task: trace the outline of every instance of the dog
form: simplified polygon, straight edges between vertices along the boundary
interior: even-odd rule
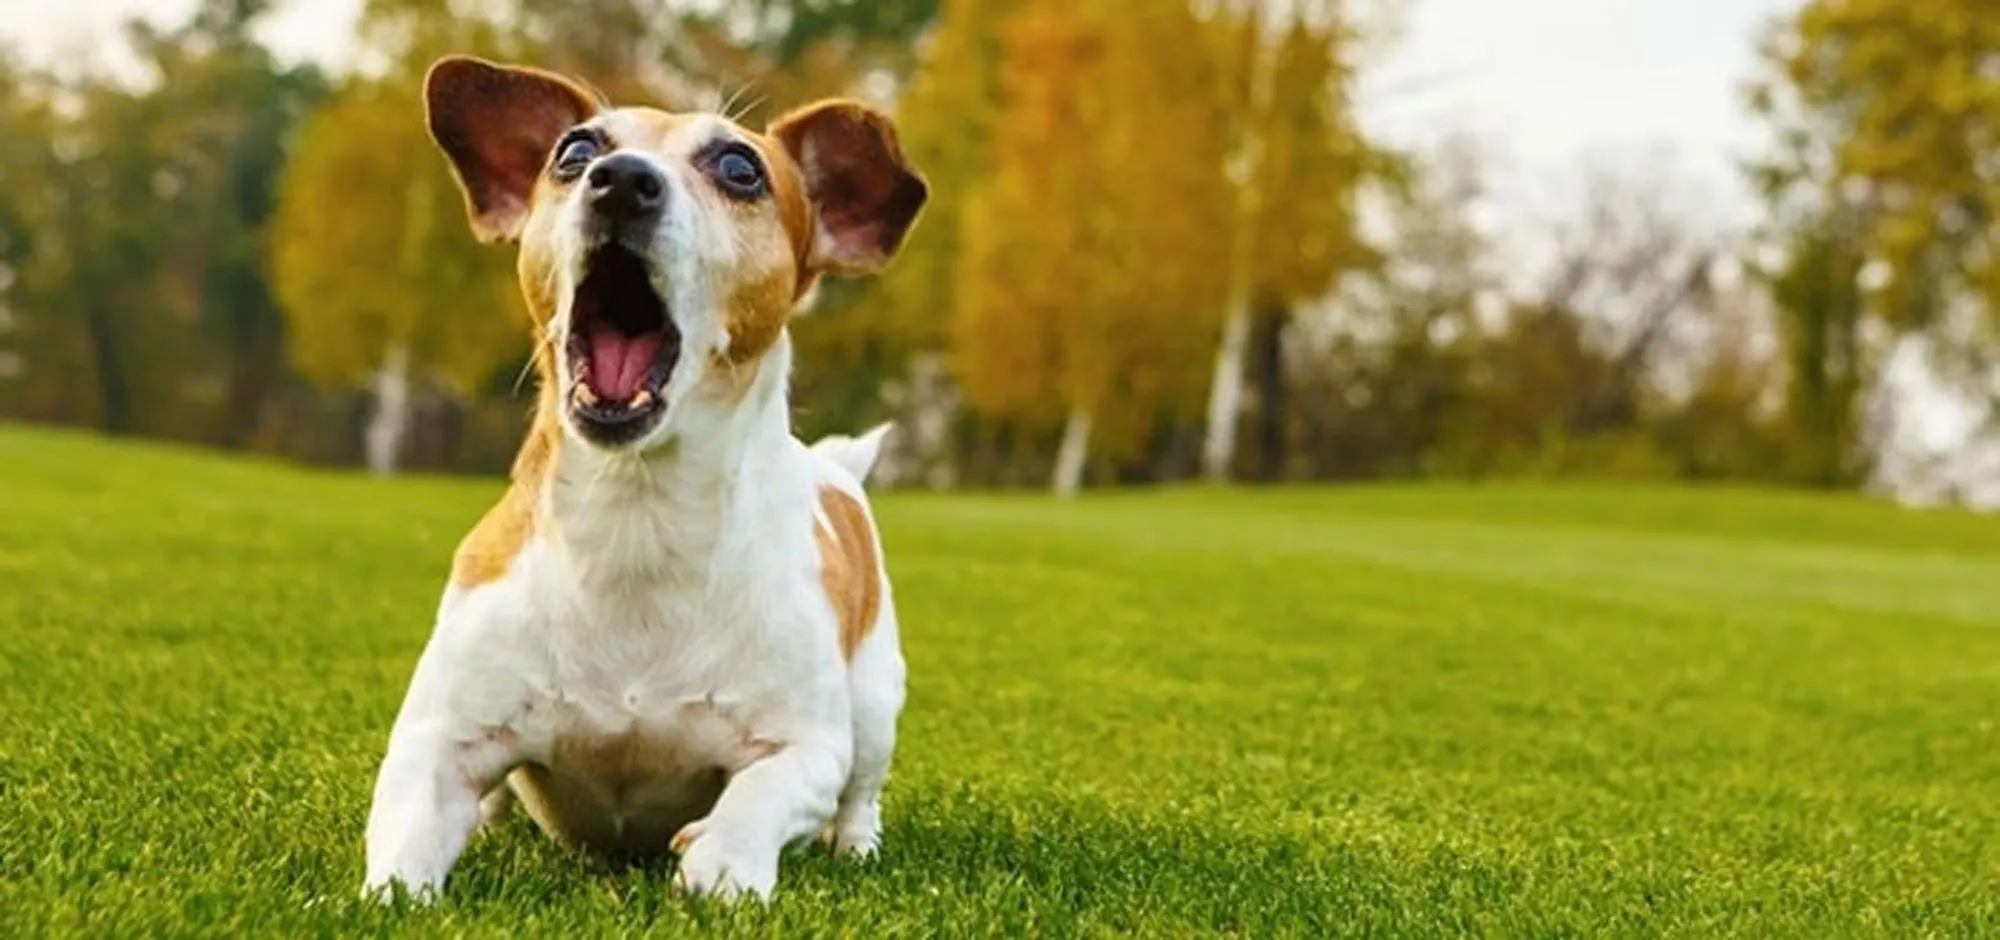
[[[436,61],[423,80],[428,128],[462,188],[473,232],[481,241],[518,243],[517,277],[539,334],[537,404],[506,493],[464,538],[380,764],[366,831],[365,895],[435,897],[471,836],[519,803],[547,835],[584,851],[623,859],[678,854],[677,885],[696,896],[769,898],[785,848],[817,836],[843,856],[868,857],[881,840],[880,802],[905,698],[906,669],[878,534],[863,487],[889,426],[803,445],[789,427],[790,315],[820,278],[879,272],[899,251],[929,195],[885,114],[853,100],[828,99],[787,114],[757,134],[720,115],[612,106],[575,80],[537,69],[455,55]]]

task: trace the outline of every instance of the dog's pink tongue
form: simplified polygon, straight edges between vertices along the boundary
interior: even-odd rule
[[[655,360],[662,338],[660,333],[652,332],[636,336],[626,336],[615,330],[607,329],[593,332],[589,337],[590,349],[590,383],[601,398],[616,402],[628,401],[642,389],[649,369]]]

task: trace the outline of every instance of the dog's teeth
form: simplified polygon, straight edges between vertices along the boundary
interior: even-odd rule
[[[599,400],[598,395],[591,389],[587,383],[580,382],[576,385],[575,398],[583,404],[596,406]]]
[[[630,401],[628,407],[636,409],[650,405],[653,399],[651,391],[647,389],[641,389]]]

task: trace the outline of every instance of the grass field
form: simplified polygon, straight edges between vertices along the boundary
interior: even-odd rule
[[[474,844],[435,910],[380,910],[354,902],[371,776],[457,537],[498,490],[493,482],[378,481],[0,428],[0,926],[5,936],[676,935],[688,933],[889,936],[1996,936],[2000,925],[2000,521],[1804,495],[1611,487],[1451,486],[1109,495],[1062,507],[1038,497],[894,496],[881,503],[913,677],[881,858],[859,868],[808,851],[789,861],[772,907],[728,909],[674,897],[666,868],[614,869],[563,854],[522,822]]]

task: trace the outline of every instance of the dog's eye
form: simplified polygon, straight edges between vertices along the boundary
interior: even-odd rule
[[[754,155],[745,148],[733,147],[721,152],[714,161],[712,174],[722,188],[731,196],[747,199],[762,196],[766,188],[765,172]]]
[[[594,133],[579,129],[565,136],[557,145],[552,171],[556,178],[567,181],[575,179],[601,152],[601,144]]]

